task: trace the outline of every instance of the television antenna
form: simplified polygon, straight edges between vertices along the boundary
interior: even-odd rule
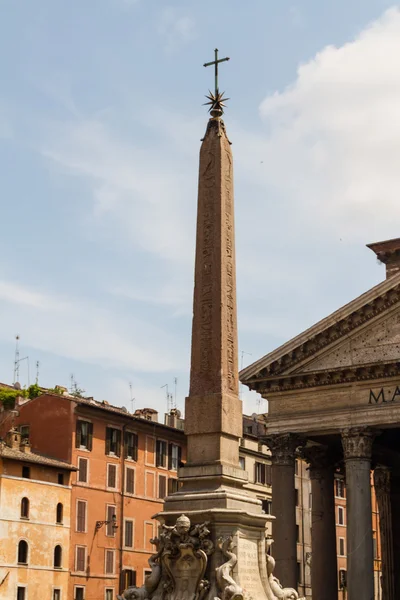
[[[132,390],[132,383],[130,382],[129,381],[130,395],[131,409],[132,415],[135,411],[135,400],[137,400],[133,397]]]
[[[14,364],[14,379],[13,383],[19,382],[20,372],[20,364],[21,362],[26,360],[27,361],[28,383],[28,388],[30,384],[30,375],[29,360],[29,356],[26,356],[22,358],[20,358],[19,348],[19,344],[20,336],[16,334],[15,340],[16,338],[16,344]]]

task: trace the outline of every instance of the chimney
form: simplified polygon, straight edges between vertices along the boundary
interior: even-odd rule
[[[24,439],[21,443],[19,448],[21,452],[29,454],[31,453],[31,444],[30,444],[28,439]]]
[[[386,265],[386,280],[400,272],[400,238],[390,240],[368,244],[367,247],[374,251],[378,259],[378,260]]]
[[[6,435],[6,442],[7,446],[13,449],[19,449],[21,442],[21,433],[13,427]]]

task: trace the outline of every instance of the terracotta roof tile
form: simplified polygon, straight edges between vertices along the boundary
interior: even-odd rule
[[[18,449],[11,448],[8,446],[0,444],[0,457],[12,460],[17,460],[23,462],[28,462],[72,471],[76,470],[78,469],[69,463],[56,459],[55,459],[39,454],[36,452],[23,452]]]

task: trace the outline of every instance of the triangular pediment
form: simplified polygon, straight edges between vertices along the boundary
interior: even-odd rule
[[[374,364],[386,364],[400,359],[400,306],[391,309],[389,314],[383,315],[374,322],[365,324],[360,328],[341,338],[328,348],[298,365],[295,369],[289,369],[290,373],[304,373],[342,369]]]
[[[389,365],[393,363],[400,363],[400,273],[387,279],[291,340],[249,366],[240,373],[240,380],[251,388],[256,390],[267,389],[266,385],[281,386],[280,380],[297,380],[299,376],[316,373],[319,378],[318,373],[345,370],[350,368],[354,370],[365,365]]]

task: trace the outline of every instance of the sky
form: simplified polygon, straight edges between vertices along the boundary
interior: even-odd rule
[[[0,195],[1,211],[0,266],[0,381],[14,383],[15,336],[19,334],[21,360],[19,378],[22,385],[35,382],[38,360],[40,386],[71,385],[71,375],[87,395],[130,409],[151,406],[163,413],[167,408],[165,383],[181,411],[188,391],[199,146],[208,120],[204,96],[213,85],[213,72],[201,65],[213,59],[215,46],[232,60],[220,66],[220,86],[231,99],[224,118],[234,155],[239,344],[239,368],[251,363],[384,279],[384,268],[365,244],[400,236],[400,6],[384,0],[279,0],[202,0],[42,0],[38,2],[0,0]],[[244,388],[240,389],[246,413],[266,411],[266,402]]]

